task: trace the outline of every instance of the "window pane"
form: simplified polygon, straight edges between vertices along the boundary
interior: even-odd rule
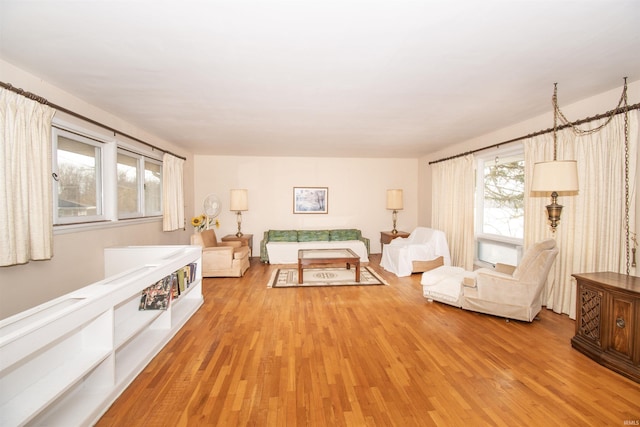
[[[493,162],[486,162],[484,170],[484,195],[482,233],[519,238],[524,238],[524,161],[510,158]]]
[[[145,214],[147,215],[160,214],[162,207],[161,203],[162,187],[162,168],[160,164],[153,163],[147,160],[145,164],[144,191],[145,201]]]
[[[117,160],[118,205],[118,210],[119,216],[124,216],[139,213],[138,182],[138,158],[132,157],[118,152]]]
[[[100,151],[97,147],[67,138],[62,136],[58,136],[57,145],[58,202],[58,218],[102,215],[99,207],[98,182],[100,159]]]

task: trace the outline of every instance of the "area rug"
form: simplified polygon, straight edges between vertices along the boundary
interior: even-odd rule
[[[303,275],[304,283],[298,285],[298,272],[297,268],[282,268],[274,271],[268,283],[267,287],[305,287],[328,286],[357,286],[380,285],[387,285],[389,284],[369,267],[361,267],[360,272],[360,282],[355,282],[355,273],[354,269],[338,268],[312,268],[304,269]]]

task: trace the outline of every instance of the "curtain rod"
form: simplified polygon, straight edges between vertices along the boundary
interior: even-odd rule
[[[25,97],[31,100],[35,101],[82,120],[110,131],[145,145],[149,147],[174,156],[183,160],[186,160],[186,158],[161,148],[113,128],[70,110],[50,102],[42,97],[19,88],[17,88],[10,84],[0,81],[0,86]]]
[[[464,156],[497,147],[529,138],[549,133],[554,131],[554,128],[547,128],[549,129],[542,130],[523,136],[469,151],[437,160],[431,161],[428,164],[430,165]],[[561,130],[568,127],[582,124],[608,117],[613,114],[617,115],[625,112],[624,106],[598,115],[586,118],[570,123],[557,126],[555,130]],[[640,102],[629,106],[625,109],[628,111],[640,109]]]

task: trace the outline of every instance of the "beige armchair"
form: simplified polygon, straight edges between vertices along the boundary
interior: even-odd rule
[[[241,246],[241,242],[237,241],[225,242],[218,242],[214,230],[206,230],[191,236],[191,245],[200,245],[202,248],[202,273],[203,277],[241,277],[249,267],[249,246]]]
[[[558,253],[555,240],[549,239],[538,242],[528,249],[517,267],[497,264],[495,269],[482,268],[470,273],[458,267],[440,268],[424,273],[421,282],[423,286],[423,295],[430,300],[435,300],[460,307],[464,309],[503,317],[531,322],[540,311],[542,306],[541,295],[551,268]]]

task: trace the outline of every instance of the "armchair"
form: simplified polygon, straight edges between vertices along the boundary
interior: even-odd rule
[[[393,273],[400,277],[408,276],[414,273],[427,271],[443,265],[448,267],[451,263],[450,254],[444,231],[423,227],[418,227],[406,238],[396,238],[386,245],[384,245],[382,250],[381,265],[384,269]]]
[[[507,318],[531,322],[542,309],[541,294],[558,251],[555,240],[547,239],[537,243],[527,250],[519,265],[515,267],[499,264],[493,269],[481,268],[471,273],[455,266],[444,271],[443,267],[424,273],[421,282],[423,286],[423,295],[430,300],[435,300],[460,307],[464,309]]]
[[[237,241],[223,242],[218,242],[214,230],[206,230],[199,233],[196,233],[191,236],[191,245],[198,245],[202,247],[202,277],[241,277],[249,267],[249,246],[241,246],[241,242]]]

